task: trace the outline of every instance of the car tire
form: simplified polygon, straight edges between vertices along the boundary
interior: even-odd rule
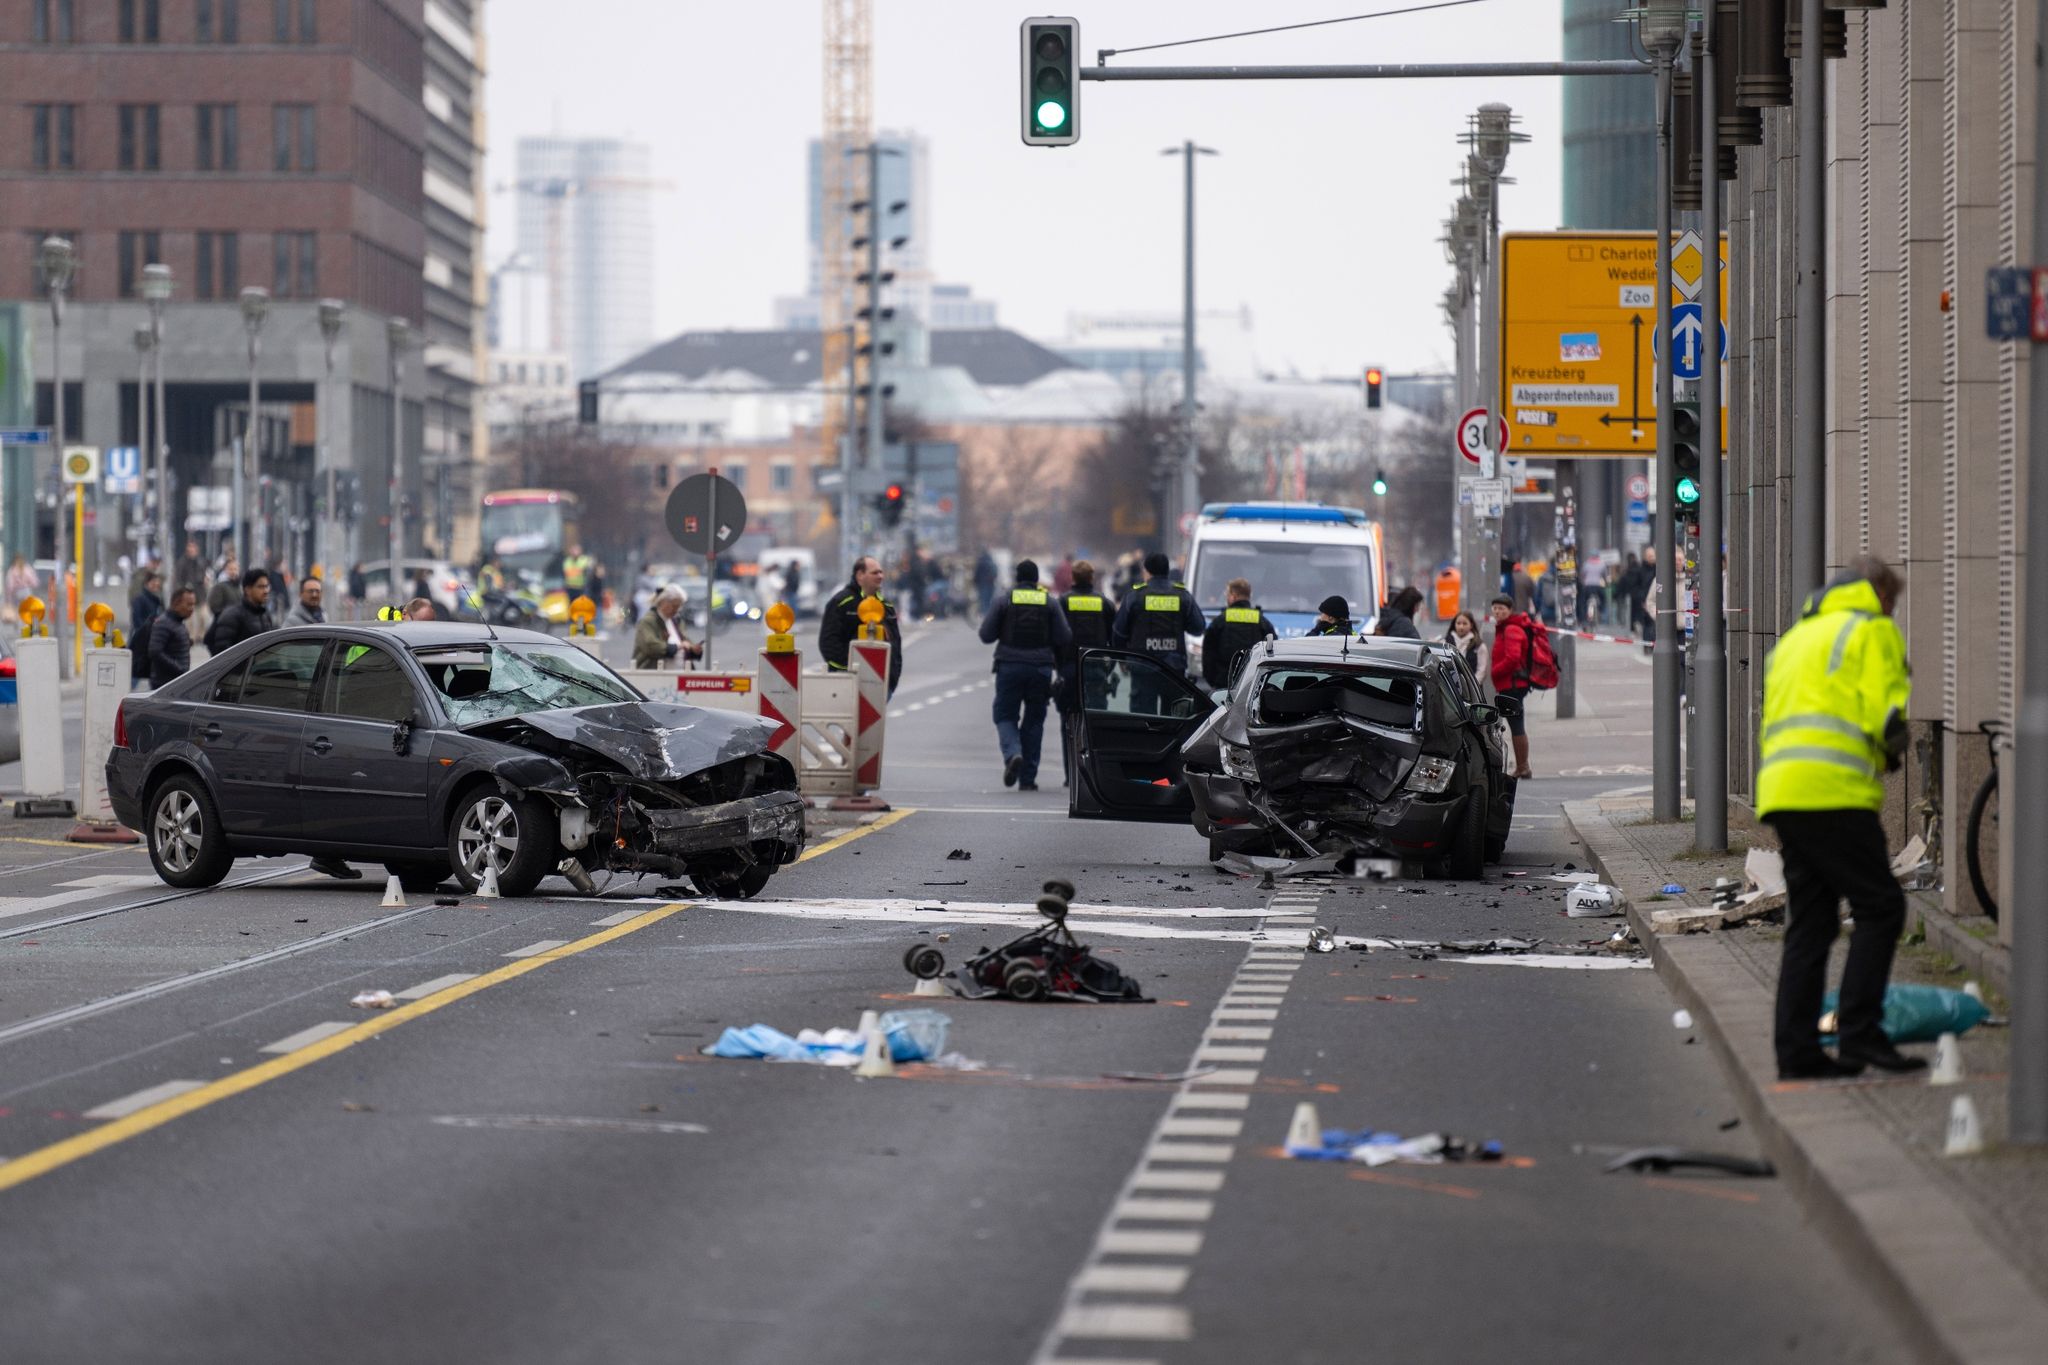
[[[161,881],[179,889],[198,889],[216,885],[225,877],[233,862],[216,804],[201,779],[182,773],[167,780],[151,794],[144,820],[144,832],[152,864]]]
[[[747,900],[757,895],[765,888],[775,869],[764,864],[754,864],[742,869],[708,873],[691,873],[691,880],[702,896],[723,900]]]
[[[1503,860],[1511,831],[1517,786],[1516,779],[1503,775],[1498,778],[1493,801],[1489,804],[1489,817],[1486,842],[1486,862],[1496,864]]]
[[[407,892],[426,893],[437,889],[450,878],[450,866],[444,861],[408,861],[404,862],[388,862],[384,864],[387,874],[399,877],[402,888]]]
[[[559,835],[558,821],[553,811],[538,801],[506,795],[493,785],[471,790],[457,805],[447,828],[448,859],[454,877],[465,891],[475,891],[481,883],[484,851],[493,850],[491,860],[497,868],[498,891],[505,896],[528,895],[551,868]]]
[[[1489,789],[1483,784],[1469,792],[1458,818],[1449,853],[1443,861],[1444,876],[1454,880],[1480,880],[1484,878],[1487,829],[1491,802]]]

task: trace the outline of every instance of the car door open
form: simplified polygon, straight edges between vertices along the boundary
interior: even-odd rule
[[[1076,780],[1070,791],[1069,818],[1189,822],[1194,805],[1182,771],[1181,747],[1213,710],[1215,703],[1177,668],[1147,655],[1113,650],[1085,650],[1080,657],[1082,708],[1078,718]]]

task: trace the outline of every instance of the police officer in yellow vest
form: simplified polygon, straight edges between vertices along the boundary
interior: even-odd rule
[[[563,585],[572,596],[586,591],[590,585],[592,571],[594,563],[592,557],[584,553],[580,544],[572,544],[562,562]]]
[[[1248,579],[1232,579],[1226,588],[1227,604],[1219,616],[1210,622],[1203,635],[1202,668],[1204,680],[1211,689],[1227,689],[1236,660],[1260,641],[1277,637],[1276,628],[1251,601],[1252,591]]]
[[[1098,591],[1095,568],[1089,560],[1078,560],[1071,565],[1072,589],[1059,599],[1070,629],[1072,644],[1059,654],[1059,675],[1056,681],[1056,703],[1061,715],[1063,769],[1067,785],[1071,785],[1075,717],[1086,704],[1089,691],[1085,690],[1079,655],[1081,650],[1107,647],[1110,643],[1110,628],[1115,612],[1112,602]],[[1106,695],[1106,690],[1098,680],[1092,691]],[[1097,697],[1096,704],[1101,705],[1104,697]]]
[[[1844,575],[1809,598],[1801,617],[1767,658],[1757,789],[1757,811],[1777,831],[1782,846],[1789,904],[1776,1006],[1775,1048],[1781,1079],[1853,1076],[1869,1065],[1891,1072],[1919,1070],[1926,1060],[1901,1054],[1882,1030],[1883,998],[1905,913],[1904,896],[1891,871],[1880,814],[1884,799],[1882,775],[1902,763],[1907,739],[1905,712],[1910,686],[1903,639],[1891,616],[1901,591],[1899,576],[1874,556],[1860,556]],[[1849,901],[1854,920],[1840,995],[1838,1058],[1823,1051],[1819,1028],[1829,951],[1839,927],[1839,902]]]
[[[1036,562],[1025,558],[1015,565],[1015,587],[1006,595],[997,595],[981,624],[979,634],[982,642],[995,644],[993,717],[1003,758],[1003,783],[1035,792],[1046,710],[1052,697],[1053,671],[1058,654],[1072,645],[1072,635],[1063,609],[1039,583]]]

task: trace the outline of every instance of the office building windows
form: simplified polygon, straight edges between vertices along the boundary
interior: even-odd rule
[[[795,488],[795,465],[787,462],[776,462],[771,465],[771,490],[777,492],[789,492]]]
[[[74,170],[77,164],[75,139],[76,106],[68,104],[38,104],[32,106],[32,165],[37,170]]]
[[[273,30],[274,42],[281,44],[311,44],[317,42],[315,10],[317,0],[272,0],[274,25]]]
[[[280,232],[274,235],[274,259],[272,295],[276,299],[317,297],[317,238],[314,232]]]
[[[201,44],[232,44],[238,42],[239,0],[196,0],[195,23],[195,41]]]
[[[162,262],[159,232],[122,231],[118,235],[118,284],[120,296],[126,298],[139,297],[139,286],[145,265]]]
[[[311,172],[317,169],[315,106],[308,104],[280,104],[273,107],[273,167],[278,172]]]
[[[119,106],[119,168],[128,171],[155,171],[160,169],[160,106],[123,104]]]
[[[201,104],[196,106],[197,124],[197,169],[204,171],[232,171],[238,169],[238,119],[237,106],[230,104]]]
[[[197,234],[196,295],[200,300],[231,300],[237,298],[240,288],[238,235],[233,231],[213,232],[202,231]]]
[[[119,40],[123,43],[138,43],[155,44],[161,41],[159,0],[119,0],[118,17]]]
[[[37,44],[75,42],[74,0],[31,0],[31,40]]]

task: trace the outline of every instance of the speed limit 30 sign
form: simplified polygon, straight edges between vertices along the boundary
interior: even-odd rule
[[[1486,435],[1490,414],[1486,408],[1475,408],[1468,411],[1460,418],[1455,434],[1458,453],[1466,460],[1475,464],[1484,464]],[[1497,430],[1495,452],[1503,451],[1507,447],[1508,439],[1506,424],[1503,420]]]

